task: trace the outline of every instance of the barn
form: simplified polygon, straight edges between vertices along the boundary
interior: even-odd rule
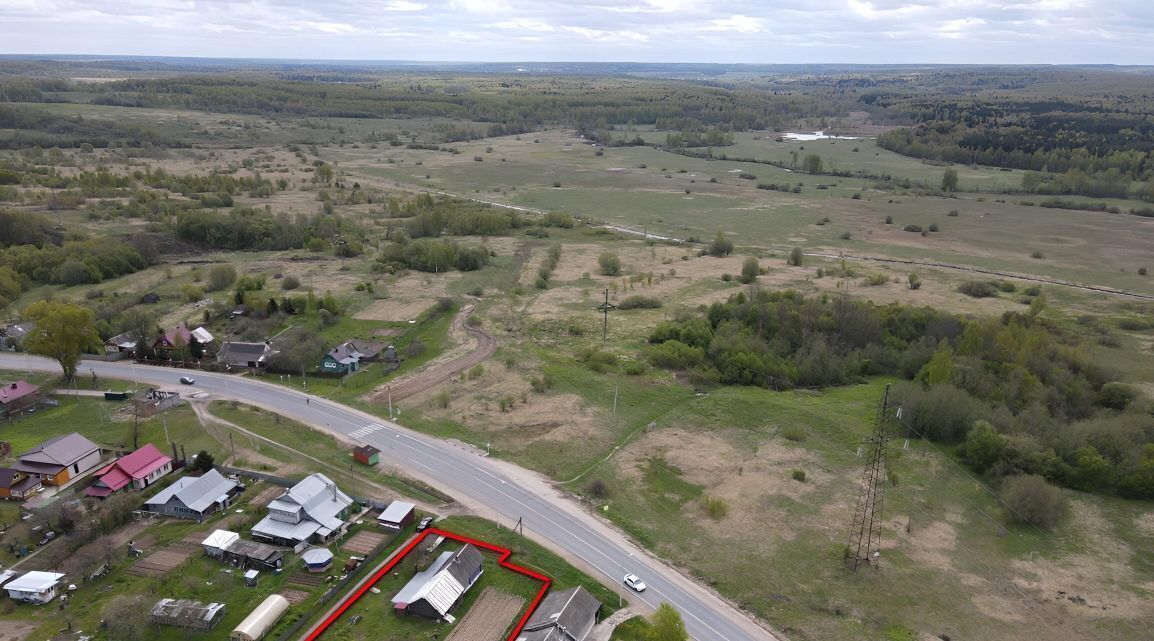
[[[399,531],[414,520],[415,510],[415,505],[411,503],[400,501],[393,501],[386,508],[378,518],[378,524],[387,529],[395,531]]]

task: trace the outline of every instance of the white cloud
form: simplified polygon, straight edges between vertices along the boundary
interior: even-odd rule
[[[848,0],[847,5],[850,10],[855,14],[866,19],[871,20],[893,19],[918,13],[928,9],[923,5],[914,4],[908,5],[904,5],[892,8],[878,8],[875,3],[868,0]]]
[[[492,26],[499,29],[539,32],[552,32],[557,30],[553,26],[544,21],[530,18],[514,18],[514,19],[493,23]]]
[[[513,7],[505,0],[451,0],[449,6],[453,9],[478,14],[503,13],[511,11]]]
[[[964,37],[966,31],[974,27],[978,27],[986,24],[985,19],[969,17],[946,21],[933,30],[942,37],[953,39],[959,39]]]
[[[385,10],[393,12],[415,12],[422,11],[428,7],[428,5],[407,0],[392,0],[385,3]]]
[[[728,31],[747,34],[762,32],[765,28],[763,19],[741,15],[734,15],[728,18],[711,20],[708,25],[704,29],[710,31]]]
[[[648,36],[639,32],[623,30],[607,30],[593,29],[575,26],[565,26],[561,28],[566,31],[583,37],[591,40],[600,41],[622,41],[645,42],[649,40]]]

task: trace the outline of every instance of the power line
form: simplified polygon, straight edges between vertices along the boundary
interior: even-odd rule
[[[880,557],[884,484],[887,467],[886,454],[888,439],[888,400],[890,387],[887,383],[877,413],[873,434],[867,439],[868,455],[851,524],[846,561],[849,568],[855,571],[863,563],[876,565]]]

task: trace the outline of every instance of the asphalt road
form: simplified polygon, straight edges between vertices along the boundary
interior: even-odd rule
[[[637,573],[649,586],[645,592],[629,597],[654,608],[662,602],[669,602],[681,612],[690,636],[699,641],[776,641],[776,637],[705,588],[633,545],[622,535],[586,513],[575,502],[556,491],[544,478],[503,461],[419,433],[339,404],[257,380],[220,374],[97,361],[84,361],[78,372],[78,380],[87,383],[92,371],[99,377],[133,380],[166,388],[191,390],[178,384],[179,376],[190,375],[196,378],[194,389],[269,409],[316,427],[339,433],[380,448],[383,461],[447,492],[480,514],[509,526],[521,518],[526,534],[567,558],[582,561],[587,570],[604,575],[606,583],[619,585],[625,572]],[[0,369],[60,372],[56,362],[22,354],[0,353]]]

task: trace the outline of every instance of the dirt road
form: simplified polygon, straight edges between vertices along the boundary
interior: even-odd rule
[[[476,307],[471,304],[462,308],[453,321],[450,330],[450,338],[457,341],[459,345],[421,369],[377,388],[369,397],[369,401],[375,403],[387,403],[390,397],[394,403],[432,387],[480,363],[496,352],[497,342],[495,338],[478,327],[471,327],[464,322]]]

